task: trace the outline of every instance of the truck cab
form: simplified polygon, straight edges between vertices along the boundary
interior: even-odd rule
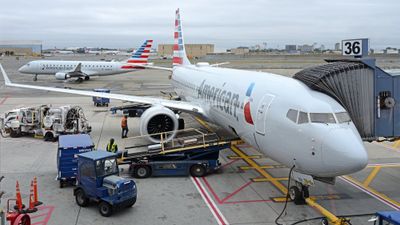
[[[130,207],[135,204],[137,196],[137,189],[134,181],[123,178],[119,176],[119,171],[117,163],[117,154],[99,150],[79,154],[78,157],[77,186],[74,191],[77,205],[84,207],[88,205],[89,201],[93,201],[99,203],[99,211],[102,216],[111,216],[114,210],[126,207]]]

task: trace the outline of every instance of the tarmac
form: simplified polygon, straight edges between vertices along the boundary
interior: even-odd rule
[[[245,144],[238,144],[236,150],[226,149],[221,152],[220,160],[222,164],[222,170],[203,178],[179,177],[154,177],[143,179],[134,179],[138,188],[138,199],[134,207],[115,213],[112,217],[104,218],[99,214],[96,203],[82,209],[74,202],[73,187],[59,188],[59,182],[55,179],[57,174],[56,162],[57,142],[47,142],[32,137],[10,138],[0,138],[0,172],[5,178],[0,184],[0,190],[7,191],[1,201],[1,206],[6,207],[6,200],[15,197],[15,182],[19,180],[24,204],[28,202],[30,180],[35,176],[38,178],[39,192],[39,200],[45,203],[36,213],[32,214],[33,224],[176,224],[259,224],[272,225],[284,206],[284,193],[266,177],[265,172],[282,185],[286,186],[289,169],[282,166]],[[369,157],[369,166],[360,172],[338,178],[335,186],[316,182],[315,186],[310,188],[310,193],[315,201],[331,213],[338,216],[343,215],[369,214],[385,210],[400,210],[400,172],[400,143],[365,143]],[[108,140],[113,136],[118,144],[122,143],[119,124],[122,114],[112,115],[106,107],[94,107],[91,97],[86,97],[13,88],[5,88],[0,77],[0,115],[6,111],[21,106],[31,106],[43,104],[51,104],[55,106],[70,104],[81,106],[92,127],[91,136],[97,148],[104,149]],[[32,82],[32,76],[20,74],[16,69],[33,58],[27,58],[3,57],[0,61],[12,81],[39,85],[65,87],[89,90],[96,88],[110,88],[112,93],[159,96],[161,91],[173,91],[168,79],[169,72],[149,70],[145,70],[119,75],[93,78],[89,81],[78,84],[72,81],[57,81],[51,76],[39,76],[37,82]],[[291,224],[300,220],[323,216],[319,211],[308,205],[295,205],[290,201],[280,223]],[[129,118],[130,137],[139,135],[138,128],[139,118]],[[302,68],[281,69],[275,67],[265,70],[290,76]],[[189,115],[183,115],[187,127],[199,127],[203,125]],[[351,224],[371,224],[366,221],[372,216],[351,217]],[[126,166],[122,166],[121,176],[131,179]],[[120,101],[111,100],[110,107],[124,104]],[[316,219],[302,224],[320,224],[320,220]],[[79,56],[67,56],[73,58]],[[240,67],[245,63],[241,62]]]

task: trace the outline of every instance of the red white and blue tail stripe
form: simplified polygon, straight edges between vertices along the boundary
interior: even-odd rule
[[[136,51],[132,53],[132,55],[127,61],[127,63],[148,64],[148,59],[153,42],[153,40],[146,40],[141,47],[139,47]]]
[[[181,23],[179,9],[176,10],[175,25],[174,39],[173,54],[173,66],[184,65],[189,65],[190,63],[186,55],[182,30],[182,25]]]

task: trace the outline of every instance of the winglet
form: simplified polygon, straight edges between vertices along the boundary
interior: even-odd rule
[[[12,83],[11,82],[6,73],[1,64],[0,65],[0,69],[2,73],[5,83],[6,86],[8,86]]]

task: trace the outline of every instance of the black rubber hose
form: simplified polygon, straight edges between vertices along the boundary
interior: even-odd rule
[[[275,224],[278,225],[284,225],[278,222],[278,221],[285,211],[286,211],[287,205],[289,198],[289,191],[290,187],[291,177],[292,172],[295,167],[295,165],[293,165],[290,170],[289,172],[287,188],[288,193],[286,195],[285,203],[284,207],[279,215],[275,220]]]

